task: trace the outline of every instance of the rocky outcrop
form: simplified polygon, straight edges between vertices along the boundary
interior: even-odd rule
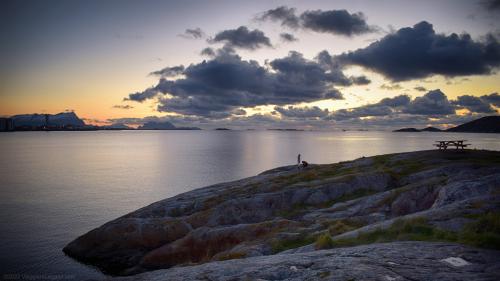
[[[429,274],[449,273],[460,280],[477,269],[490,279],[494,271],[492,266],[500,265],[489,256],[500,253],[460,246],[456,242],[484,248],[497,248],[499,239],[497,234],[500,199],[500,152],[467,150],[463,151],[423,151],[362,158],[352,161],[326,165],[312,165],[299,171],[296,166],[280,167],[246,179],[201,188],[157,202],[110,222],[79,237],[64,248],[65,253],[76,259],[96,266],[105,272],[115,275],[130,275],[152,270],[172,268],[139,276],[138,280],[194,280],[200,279],[227,280],[255,275],[262,279],[284,279],[299,280],[323,277],[329,279],[428,280]],[[440,244],[418,242],[379,244],[321,251],[320,248],[335,248],[402,240],[423,240],[449,242]],[[458,256],[474,265],[457,269],[439,260]],[[380,263],[377,255],[405,264],[399,269]],[[442,254],[430,249],[437,245],[442,248]],[[348,272],[354,267],[360,267],[360,272]],[[413,266],[415,275],[410,274]],[[232,262],[219,262],[228,259]]]
[[[395,242],[387,243],[318,251],[296,254],[283,254],[211,263],[193,266],[177,267],[167,270],[160,270],[125,278],[117,278],[124,281],[132,281],[147,280],[152,281],[175,280],[181,281],[212,280],[228,281],[233,280],[379,280],[387,281],[398,280],[453,280],[457,281],[482,280],[500,280],[500,265],[497,251],[480,250],[455,244],[420,242]]]

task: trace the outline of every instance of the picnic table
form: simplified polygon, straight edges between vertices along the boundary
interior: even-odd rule
[[[440,141],[436,141],[436,143],[438,143],[433,145],[437,147],[441,150],[441,149],[446,150],[449,146],[453,147],[453,146],[457,149],[464,149],[471,144],[469,144],[463,143],[467,141],[468,140],[444,140]]]

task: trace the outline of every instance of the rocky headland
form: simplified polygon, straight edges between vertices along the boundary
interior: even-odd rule
[[[300,170],[295,166],[280,167],[252,177],[193,190],[152,204],[103,225],[79,237],[64,248],[64,252],[79,261],[93,265],[110,275],[131,275],[123,280],[436,280],[500,280],[500,152],[475,150],[453,151],[434,150],[384,155],[325,165],[312,165]]]

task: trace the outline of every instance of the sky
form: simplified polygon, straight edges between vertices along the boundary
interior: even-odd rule
[[[487,115],[497,115],[500,104],[500,42],[500,0],[400,1],[164,1],[91,0],[41,1],[7,0],[0,3],[0,116],[30,113],[56,113],[72,109],[89,124],[125,123],[134,126],[149,121],[168,121],[181,126],[248,128],[287,128],[318,129],[363,128],[388,129],[405,126],[428,126],[447,127]]]

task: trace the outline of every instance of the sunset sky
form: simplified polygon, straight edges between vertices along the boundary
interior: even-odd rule
[[[0,115],[6,116],[27,113],[56,113],[72,109],[88,123],[116,123],[139,124],[148,120],[168,120],[177,125],[245,127],[265,127],[330,128],[359,127],[388,128],[406,126],[447,126],[487,115],[498,115],[500,83],[500,1],[467,0],[433,1],[121,1],[22,1],[1,1],[0,20]]]

